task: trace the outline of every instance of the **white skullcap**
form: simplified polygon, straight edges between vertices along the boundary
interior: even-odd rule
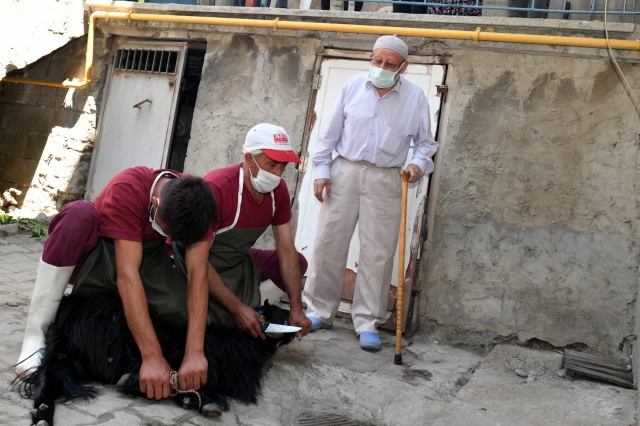
[[[394,51],[398,53],[402,56],[405,61],[408,57],[408,47],[406,43],[395,35],[385,35],[378,38],[374,46],[373,51],[380,48],[389,49]]]

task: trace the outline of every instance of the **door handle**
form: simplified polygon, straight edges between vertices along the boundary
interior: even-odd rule
[[[146,99],[133,105],[133,108],[141,108],[142,105],[147,102],[151,103],[153,102],[149,99]]]

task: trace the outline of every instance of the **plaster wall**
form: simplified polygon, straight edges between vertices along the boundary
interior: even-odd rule
[[[638,193],[639,164],[638,116],[611,65],[606,60],[466,51],[457,53],[448,82],[452,88],[446,142],[438,154],[441,158],[431,246],[428,262],[422,263],[420,314],[433,333],[442,340],[480,345],[514,337],[521,342],[541,340],[557,347],[572,346],[593,348],[604,356],[616,349],[624,337],[633,333],[640,253],[637,243],[640,200]],[[636,91],[640,88],[640,70],[636,63],[621,66]]]
[[[289,132],[294,150],[300,151],[302,142],[303,132],[311,88],[316,49],[320,46],[320,42],[301,43],[296,39],[244,34],[213,34],[207,38],[207,51],[192,126],[191,138],[185,168],[196,174],[203,174],[213,169],[241,162],[244,139],[250,128],[261,122],[270,122],[282,126]],[[211,149],[212,144],[224,149]],[[289,179],[295,175],[288,174]]]

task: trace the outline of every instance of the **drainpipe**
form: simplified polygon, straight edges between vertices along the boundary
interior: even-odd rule
[[[93,58],[93,50],[95,26],[96,19],[110,19],[136,21],[161,22],[262,28],[302,30],[389,35],[397,35],[417,37],[449,39],[470,40],[477,44],[482,41],[560,46],[596,48],[607,49],[607,40],[602,38],[534,35],[510,33],[498,33],[489,28],[484,31],[479,27],[474,31],[445,30],[418,28],[378,26],[290,21],[282,21],[277,17],[272,20],[243,19],[178,15],[146,14],[126,12],[113,12],[97,11],[91,14],[88,29],[85,72],[84,80],[79,82],[66,81],[62,83],[58,83],[18,78],[3,78],[3,82],[49,86],[54,87],[82,89],[87,87],[90,81]],[[616,40],[610,40],[611,49],[631,50],[640,51],[640,41]]]

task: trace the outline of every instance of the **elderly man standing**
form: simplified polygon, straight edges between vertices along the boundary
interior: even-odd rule
[[[350,240],[359,220],[360,255],[352,309],[353,323],[362,348],[370,350],[381,350],[381,342],[376,328],[384,323],[394,258],[399,234],[401,191],[400,167],[404,166],[412,140],[414,144],[413,157],[405,169],[409,174],[409,182],[415,182],[434,170],[431,158],[439,147],[430,132],[430,115],[427,100],[421,88],[405,79],[402,75],[407,69],[408,45],[396,36],[381,36],[375,43],[369,72],[355,76],[348,80],[326,125],[321,130],[312,160],[315,168],[314,195],[322,203],[312,263],[303,294],[303,300],[307,305],[307,315],[312,323],[311,330],[331,328],[340,302]],[[340,154],[332,160],[334,149]]]

